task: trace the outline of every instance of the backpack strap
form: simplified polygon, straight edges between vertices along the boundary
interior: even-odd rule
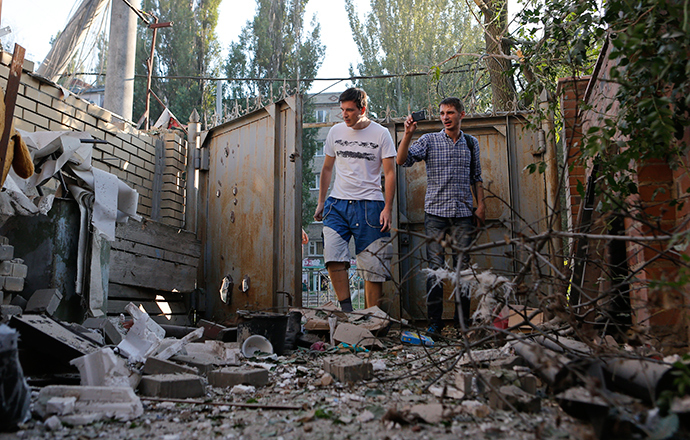
[[[474,173],[474,144],[472,140],[472,136],[468,135],[470,134],[463,133],[466,143],[471,155],[470,170],[470,175],[471,177]]]

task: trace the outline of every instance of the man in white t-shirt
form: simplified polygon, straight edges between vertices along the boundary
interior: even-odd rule
[[[352,311],[349,287],[348,271],[350,264],[349,241],[354,236],[358,270],[365,281],[366,307],[378,305],[382,295],[382,283],[390,278],[390,262],[393,247],[389,244],[393,200],[395,191],[395,164],[396,150],[389,131],[366,116],[367,94],[362,89],[350,88],[341,94],[339,99],[343,122],[331,127],[324,146],[325,158],[321,173],[318,204],[314,216],[315,221],[323,221],[324,247],[324,260],[342,310],[348,312]],[[333,188],[327,200],[326,196],[334,167],[336,174]],[[381,187],[381,169],[385,176],[385,192]]]

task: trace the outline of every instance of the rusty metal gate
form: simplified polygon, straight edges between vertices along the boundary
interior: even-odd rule
[[[527,128],[527,121],[518,115],[496,117],[468,117],[462,120],[462,131],[478,138],[486,199],[487,228],[479,235],[478,244],[504,241],[506,237],[514,238],[524,234],[531,235],[546,229],[547,199],[547,182],[544,174],[530,174],[524,167],[544,159],[544,148],[539,149],[538,132]],[[424,208],[424,199],[426,188],[426,172],[424,163],[419,163],[410,168],[398,167],[398,226],[401,232],[397,236],[399,263],[397,273],[400,284],[401,307],[405,315],[416,320],[426,319],[426,277],[420,270],[425,267]],[[489,269],[498,274],[510,276],[519,270],[521,257],[512,244],[506,244],[474,255],[472,260],[482,269]],[[443,128],[439,121],[427,121],[418,124],[415,139],[425,133],[439,131]],[[404,125],[398,122],[393,129],[397,146],[404,133]],[[452,319],[452,310],[447,306],[444,311],[444,319]],[[443,297],[448,298],[452,290],[447,286]]]
[[[206,136],[202,150],[208,148],[208,174],[200,179],[199,226],[202,243],[202,258],[201,279],[206,292],[206,315],[220,323],[230,318],[238,310],[261,310],[301,303],[300,264],[302,162],[301,157],[301,96],[292,96],[214,128]],[[225,277],[232,281],[226,302],[221,301],[219,291]]]

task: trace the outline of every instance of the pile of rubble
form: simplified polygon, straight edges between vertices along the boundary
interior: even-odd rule
[[[553,336],[520,333],[520,322],[499,332],[430,337],[404,328],[376,307],[348,315],[332,308],[293,310],[286,315],[251,313],[234,329],[203,321],[198,328],[159,325],[133,304],[127,305],[128,319],[91,319],[80,326],[63,324],[45,315],[13,315],[8,325],[0,325],[0,351],[2,374],[4,389],[20,390],[5,394],[0,419],[5,430],[14,425],[13,432],[0,438],[120,438],[147,437],[171,440],[186,438],[410,438],[456,438],[460,436],[520,439],[545,438],[670,438],[688,433],[685,423],[690,401],[674,380],[690,377],[679,359],[654,360],[600,345]],[[276,323],[281,323],[283,332],[258,333]]]

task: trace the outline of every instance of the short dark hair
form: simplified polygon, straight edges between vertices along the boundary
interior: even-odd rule
[[[339,98],[339,103],[346,101],[353,101],[359,109],[366,108],[368,103],[368,98],[366,93],[363,89],[353,87],[346,90],[347,91],[342,92]]]
[[[462,102],[459,98],[455,97],[448,97],[446,98],[445,98],[440,102],[439,107],[442,105],[449,105],[455,107],[459,114],[460,113],[464,112],[464,106]]]

